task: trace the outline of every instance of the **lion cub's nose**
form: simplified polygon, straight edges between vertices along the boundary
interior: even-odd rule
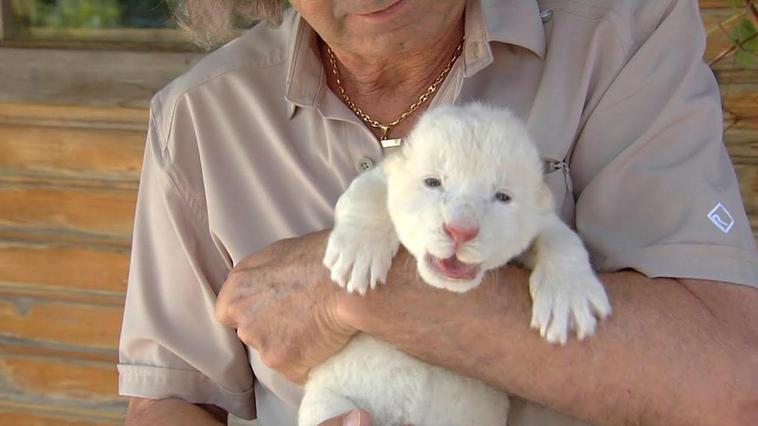
[[[443,228],[446,234],[452,238],[456,243],[460,243],[465,242],[471,240],[476,237],[479,231],[479,228],[474,226],[461,226],[443,223]]]

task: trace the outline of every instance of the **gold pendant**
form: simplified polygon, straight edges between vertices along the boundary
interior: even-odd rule
[[[398,147],[402,144],[402,139],[400,138],[394,138],[390,139],[384,139],[380,140],[380,143],[383,149],[393,148]]]
[[[400,146],[402,142],[402,138],[388,138],[387,136],[390,130],[390,126],[384,125],[379,124],[379,128],[383,131],[382,132],[381,138],[379,142],[383,149],[394,148]]]

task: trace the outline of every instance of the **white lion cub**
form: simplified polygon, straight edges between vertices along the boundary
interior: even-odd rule
[[[331,278],[349,291],[363,293],[384,280],[400,241],[416,259],[421,278],[432,286],[456,292],[465,292],[479,285],[484,273],[515,259],[532,270],[529,283],[533,304],[531,323],[548,341],[564,343],[571,328],[581,339],[594,333],[597,318],[605,318],[611,310],[604,288],[591,269],[587,253],[577,235],[557,217],[551,193],[543,180],[541,159],[523,124],[508,111],[476,104],[433,108],[423,115],[398,153],[390,155],[381,166],[356,178],[337,203],[335,225],[329,239],[324,262],[331,271]],[[507,395],[480,382],[425,363],[365,334],[357,335],[340,353],[311,371],[299,413],[300,426],[310,426],[358,406],[369,410],[374,425],[506,425],[508,406]]]

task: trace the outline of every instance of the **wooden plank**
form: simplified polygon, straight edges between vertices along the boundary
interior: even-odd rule
[[[123,310],[119,307],[90,305],[69,303],[47,302],[33,299],[0,297],[0,338],[17,338],[29,341],[35,340],[41,343],[63,344],[78,347],[98,349],[115,349],[117,346]]]
[[[34,284],[19,284],[11,282],[0,282],[0,297],[27,298],[31,298],[48,301],[53,301],[112,306],[123,306],[124,302],[124,293],[99,290],[84,290],[76,288],[69,288],[36,283]]]
[[[742,120],[730,125],[731,124],[725,124],[725,143],[733,162],[745,164],[758,164],[758,121],[754,120]]]
[[[741,120],[731,124],[725,122],[725,144],[732,160],[738,177],[742,199],[753,230],[754,237],[758,242],[758,120]]]
[[[198,47],[192,48],[193,44],[191,37],[187,32],[180,29],[166,28],[82,28],[48,27],[39,26],[35,27],[26,27],[24,37],[39,40],[70,40],[108,42],[114,43],[123,42],[141,43],[145,49],[149,49],[152,44],[158,43],[172,45],[178,50],[198,51]]]
[[[121,297],[125,291],[129,262],[128,251],[103,248],[12,243],[4,243],[0,240],[0,294],[4,289],[13,290],[13,285],[38,288],[40,292],[51,291],[55,294],[55,290],[104,293]]]
[[[89,50],[120,50],[187,52],[200,52],[201,48],[192,42],[190,35],[183,30],[166,28],[70,28],[44,27],[25,27],[20,31],[14,31],[12,35],[4,40],[0,39],[0,46],[22,48],[84,49]]]
[[[753,84],[749,83],[743,84],[735,84],[721,85],[721,90],[722,100],[724,108],[734,115],[743,119],[754,119],[758,118],[758,84]]]
[[[111,239],[130,240],[136,199],[136,193],[132,191],[102,188],[103,189],[20,186],[0,185],[0,225],[19,228],[42,228],[48,230],[99,236]]]
[[[716,67],[713,71],[722,88],[726,87],[730,84],[738,83],[749,84],[758,84],[758,67],[749,68],[743,67],[737,63],[733,68],[723,67]],[[732,61],[733,57],[727,60]]]
[[[116,424],[123,424],[123,418],[126,411],[126,400],[121,401],[117,404],[77,404],[71,401],[43,398],[37,401],[21,400],[15,395],[0,395],[0,413],[33,413],[41,416],[65,419],[82,419],[88,421],[93,421],[97,424],[109,425]],[[43,423],[43,425],[56,425],[59,423]],[[8,425],[15,425],[13,422]],[[32,423],[36,426],[41,425]]]
[[[51,357],[85,361],[96,361],[114,365],[118,362],[118,355],[116,349],[97,349],[77,347],[61,344],[48,344],[22,339],[0,338],[0,356],[31,357]]]
[[[145,140],[145,131],[47,127],[19,125],[0,125],[0,150],[3,154],[0,158],[0,173],[6,174],[59,175],[100,179],[115,179],[138,180]]]
[[[23,426],[46,426],[50,425],[63,426],[104,426],[121,425],[124,423],[118,420],[106,421],[101,421],[86,419],[80,417],[50,414],[42,414],[27,412],[22,412],[4,411],[0,404],[0,424],[4,425]]]
[[[48,229],[44,228],[22,227],[4,226],[0,225],[0,241],[48,245],[46,244],[70,245],[84,247],[102,247],[115,248],[129,250],[131,241],[120,237],[114,238],[108,236],[95,234],[90,234],[74,231],[68,231],[60,229]]]
[[[124,180],[109,178],[105,176],[98,177],[96,176],[71,176],[51,174],[5,174],[0,171],[0,187],[41,187],[64,188],[86,190],[104,190],[136,192],[139,186],[139,181],[134,179]]]
[[[118,402],[118,375],[115,364],[95,362],[72,361],[64,358],[0,356],[0,375],[3,379],[2,387],[7,392],[18,393],[28,395],[44,395],[48,397],[80,400]]]
[[[150,43],[126,40],[122,41],[108,41],[80,39],[68,40],[70,39],[46,39],[24,38],[14,38],[4,41],[0,40],[0,48],[43,49],[78,50],[101,51],[127,51],[160,52],[201,52],[204,50],[195,44],[167,41],[158,41]]]
[[[758,120],[742,120],[726,126],[725,137],[725,143],[735,168],[739,182],[742,199],[753,230],[754,237],[758,242]]]
[[[143,107],[121,107],[117,106],[107,107],[96,107],[59,103],[53,104],[35,103],[23,98],[16,102],[6,102],[0,101],[0,123],[42,126],[123,129],[143,131],[147,128],[149,114],[147,109]]]
[[[10,0],[0,0],[0,43],[5,39],[12,37],[14,34],[14,25],[12,17],[13,17],[10,4]]]
[[[102,51],[48,49],[25,49],[1,48],[0,53],[0,74],[3,78],[0,82],[0,102],[31,102],[57,104],[69,104],[102,107],[118,107],[147,108],[152,95],[174,78],[182,73],[203,56],[198,53]]]
[[[754,216],[758,215],[758,167],[750,165],[735,164],[735,168],[739,182],[744,205],[746,210],[750,216]]]

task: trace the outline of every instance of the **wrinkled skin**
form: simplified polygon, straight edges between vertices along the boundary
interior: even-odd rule
[[[321,265],[327,233],[319,232],[300,238],[279,241],[244,259],[233,269],[219,294],[216,307],[217,319],[223,324],[236,329],[239,337],[243,342],[257,350],[265,364],[281,373],[294,382],[303,383],[310,368],[323,362],[345,345],[356,330],[337,318],[338,297],[344,297],[344,291],[330,282],[327,269]]]

